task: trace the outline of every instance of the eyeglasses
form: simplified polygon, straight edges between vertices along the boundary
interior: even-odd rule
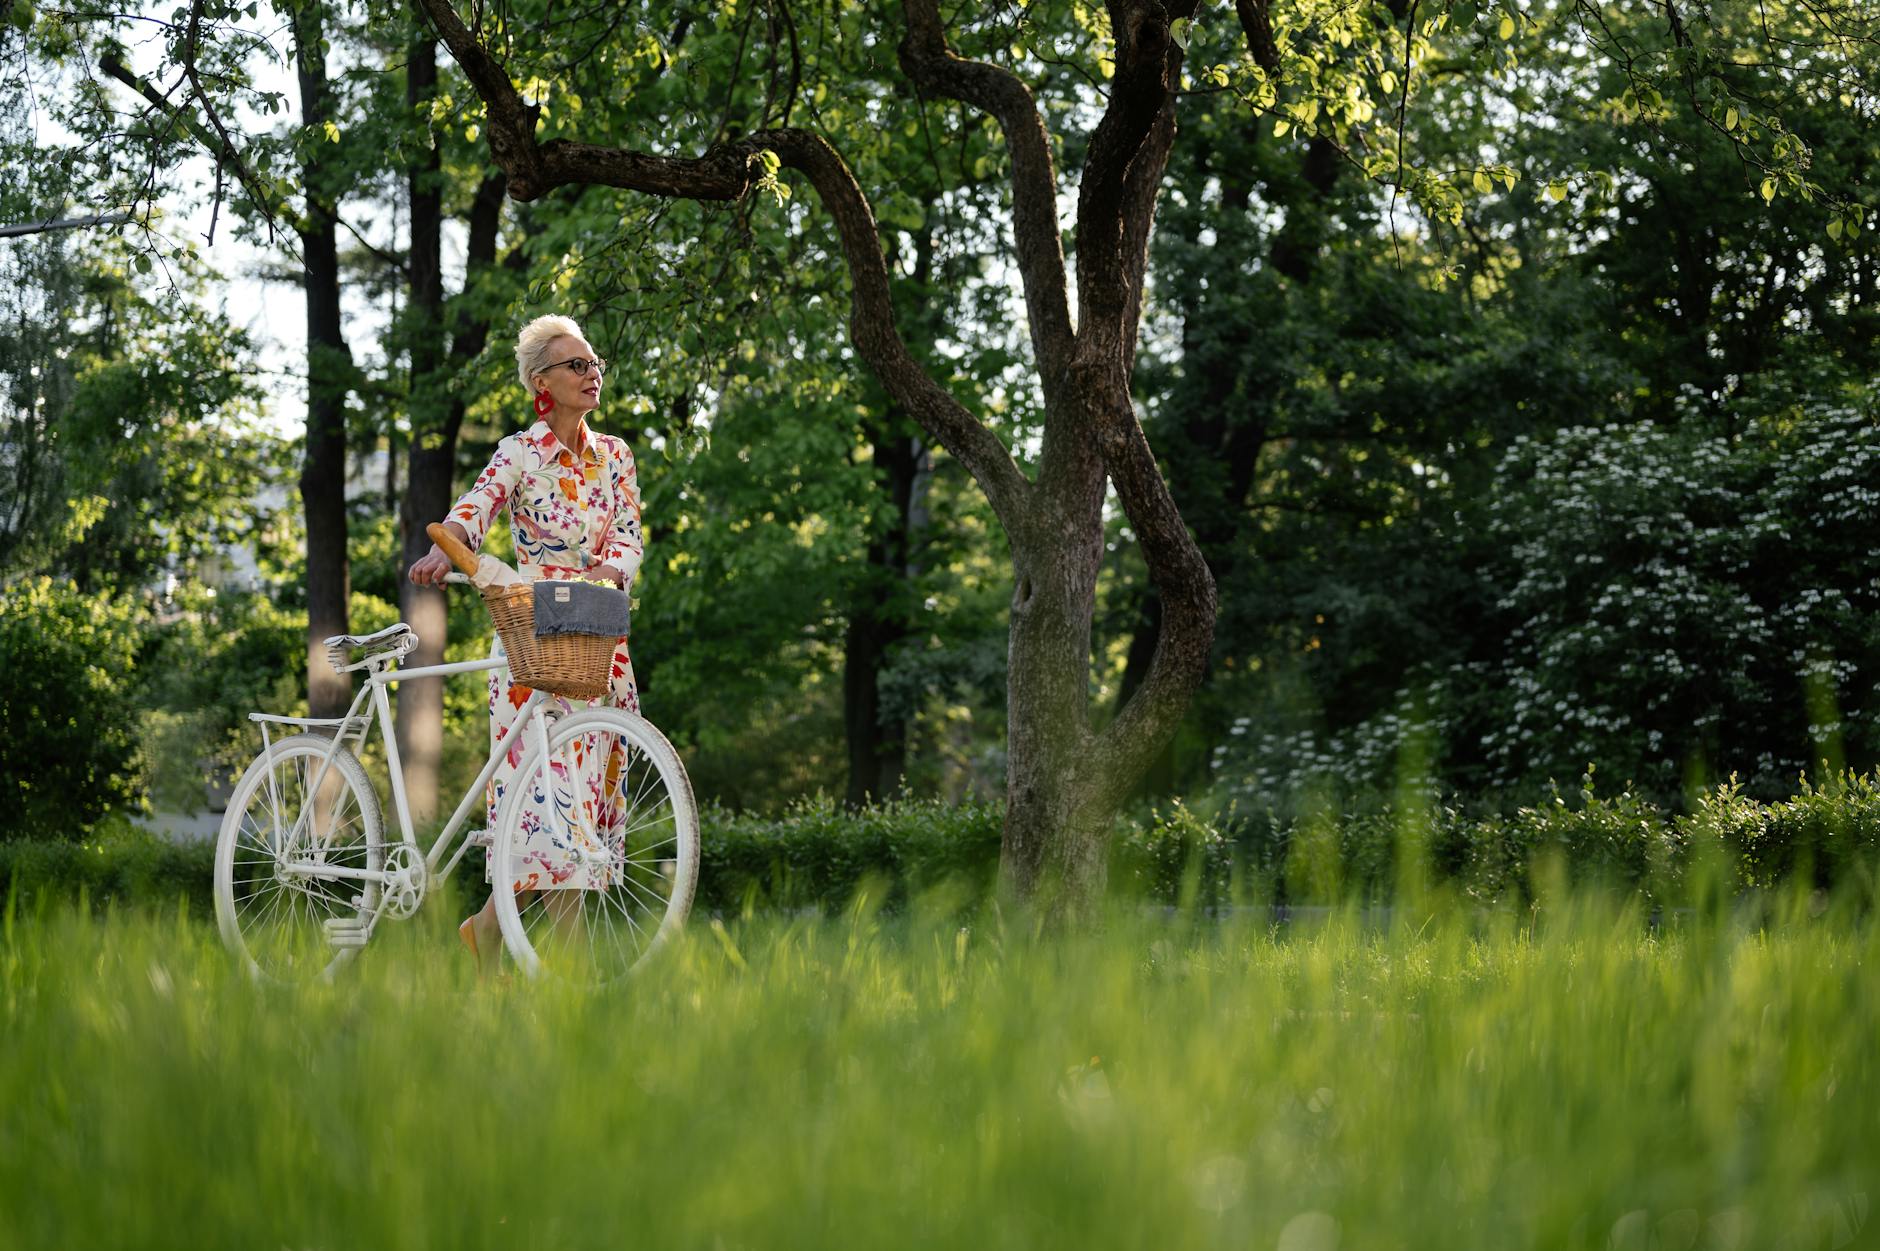
[[[590,359],[578,357],[546,366],[544,371],[565,365],[569,367],[576,376],[585,377],[591,368],[598,375],[604,375],[609,367],[608,362],[603,359]]]

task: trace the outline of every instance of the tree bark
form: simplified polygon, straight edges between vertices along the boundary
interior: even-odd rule
[[[889,506],[888,529],[868,544],[864,575],[855,590],[845,642],[844,703],[849,760],[847,803],[852,809],[890,797],[899,789],[906,769],[908,718],[900,711],[884,715],[881,685],[883,670],[894,647],[909,635],[910,555],[914,533],[915,487],[926,454],[903,417],[893,409],[871,424],[872,461]]]
[[[433,134],[407,170],[409,208],[408,297],[404,336],[409,362],[410,449],[407,486],[400,521],[402,559],[399,579],[401,618],[417,632],[419,643],[409,662],[411,668],[442,663],[447,639],[447,604],[443,588],[413,585],[402,573],[431,547],[424,526],[443,517],[449,505],[462,401],[452,397],[444,368],[443,322],[441,154]],[[412,819],[416,828],[427,827],[436,816],[443,737],[443,678],[407,679],[397,687],[396,732]],[[408,116],[423,117],[422,108],[435,96],[437,77],[435,38],[420,19],[406,61]]]
[[[340,717],[351,702],[351,683],[333,670],[325,654],[324,639],[348,631],[350,590],[345,482],[346,426],[345,402],[353,374],[353,361],[343,333],[336,237],[338,196],[331,175],[310,155],[300,169],[308,208],[298,232],[305,259],[308,394],[307,441],[300,479],[307,544],[308,656],[309,709],[312,717]],[[318,5],[296,7],[292,19],[293,44],[304,126],[317,131],[331,116],[331,106],[322,41],[322,15]]]
[[[400,523],[402,557],[399,581],[402,617],[416,629],[420,640],[409,667],[443,663],[447,637],[447,593],[437,588],[414,586],[402,573],[431,546],[424,526],[442,519],[455,498],[456,459],[467,399],[450,384],[465,373],[487,345],[491,323],[471,297],[475,285],[496,267],[505,180],[498,173],[485,174],[471,206],[467,239],[465,285],[454,317],[443,316],[440,275],[430,342],[439,346],[448,327],[450,350],[423,352],[428,372],[421,375],[414,366],[421,356],[414,351],[412,435]],[[418,815],[421,807],[435,817],[443,728],[443,678],[411,679],[399,685],[397,727],[415,824],[426,820]],[[432,259],[440,232],[426,235]],[[414,265],[412,307],[417,309],[417,273]],[[524,253],[518,244],[510,259],[519,263]],[[417,797],[421,786],[430,797],[422,806]],[[414,230],[414,263],[419,251]]]

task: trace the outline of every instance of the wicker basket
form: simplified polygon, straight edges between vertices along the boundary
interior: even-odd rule
[[[590,700],[608,693],[616,638],[589,634],[563,634],[537,639],[534,628],[534,583],[484,587],[481,593],[506,650],[512,683],[573,699]]]

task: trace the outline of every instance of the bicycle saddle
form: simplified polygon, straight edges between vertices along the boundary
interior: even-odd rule
[[[337,672],[346,672],[363,668],[378,661],[403,657],[416,648],[420,639],[408,624],[400,622],[368,635],[347,635],[331,636],[324,641],[332,667]],[[349,662],[349,652],[360,648],[368,649],[368,654],[356,662]]]

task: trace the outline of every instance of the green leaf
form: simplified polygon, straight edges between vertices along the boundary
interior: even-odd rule
[[[1546,191],[1547,198],[1555,202],[1563,201],[1568,193],[1568,185],[1563,180],[1554,180],[1549,182]]]
[[[1276,138],[1285,136],[1291,128],[1291,124],[1287,120],[1281,119],[1275,123],[1274,134]]]
[[[1739,120],[1739,111],[1734,107],[1730,107],[1725,114],[1724,122],[1726,130],[1734,131],[1737,127]]]
[[[1486,194],[1493,190],[1493,185],[1487,174],[1478,169],[1473,173],[1472,180],[1474,187],[1479,193]]]
[[[1515,32],[1515,23],[1512,17],[1504,15],[1499,25],[1499,37],[1505,41],[1512,39]]]
[[[1170,37],[1177,45],[1185,51],[1188,47],[1188,32],[1190,25],[1190,19],[1177,19],[1170,24]]]
[[[1841,237],[1843,233],[1843,222],[1839,219],[1833,219],[1828,222],[1826,229],[1830,238],[1838,241]]]
[[[1772,201],[1777,193],[1778,187],[1777,180],[1773,177],[1767,177],[1762,182],[1760,187],[1762,198],[1766,201]]]

